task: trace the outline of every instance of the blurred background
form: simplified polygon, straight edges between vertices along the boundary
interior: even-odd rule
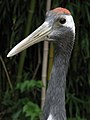
[[[35,45],[29,48],[25,51],[11,58],[6,58],[7,54],[12,48],[29,34],[32,32],[43,23],[45,19],[46,9],[49,4],[51,10],[52,9],[58,7],[64,7],[70,10],[75,21],[76,27],[76,39],[72,56],[67,77],[66,98],[66,108],[68,120],[90,120],[90,1],[88,0],[52,0],[50,2],[43,0],[0,0],[0,120],[39,120],[41,113],[41,106],[42,102],[41,97],[43,95],[42,90],[43,85],[42,82],[42,78],[43,56],[44,53],[43,48],[43,42]],[[54,44],[49,44],[47,68],[46,77],[46,83],[48,83],[53,62]],[[46,88],[43,89],[46,90]]]

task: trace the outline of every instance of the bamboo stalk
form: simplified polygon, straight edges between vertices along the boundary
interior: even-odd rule
[[[28,35],[32,24],[31,25],[32,21],[31,23],[33,14],[35,8],[35,4],[36,0],[34,0],[30,2],[30,8],[31,12],[29,12],[27,22],[25,33],[25,37]],[[26,54],[26,50],[24,50],[21,54],[19,62],[18,72],[17,77],[17,82],[19,82],[21,78],[24,64]]]
[[[9,85],[11,90],[13,90],[13,87],[8,73],[7,69],[3,60],[1,56],[0,55],[0,60],[2,64],[7,77],[8,83]]]
[[[51,71],[53,63],[54,53],[54,47],[53,43],[50,43],[49,56],[48,71],[48,76],[47,78],[49,81],[50,77]]]
[[[44,41],[44,46],[43,53],[43,57],[42,70],[42,82],[43,84],[41,96],[41,109],[43,109],[45,99],[46,91],[46,82],[47,72],[47,68],[48,54],[48,42],[46,41]],[[49,11],[50,9],[51,4],[51,0],[47,0],[46,11]]]
[[[38,62],[35,70],[33,75],[32,80],[36,78],[35,77],[38,71],[39,67],[41,63],[41,59],[40,50],[40,45],[38,45]]]

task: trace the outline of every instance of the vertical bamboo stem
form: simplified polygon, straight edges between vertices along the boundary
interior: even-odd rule
[[[35,2],[37,1],[34,0],[30,2],[30,8],[31,12],[29,12],[27,22],[25,33],[25,37],[26,36],[28,35],[32,24],[31,25],[32,21],[31,23],[33,14],[35,7]],[[24,63],[26,54],[26,50],[22,52],[20,57],[18,70],[17,81],[18,83],[20,81],[22,74]]]
[[[51,71],[53,63],[54,53],[54,47],[53,43],[50,43],[49,56],[49,61],[48,66],[49,64],[48,69],[48,77],[47,77],[49,81],[50,77]]]
[[[3,66],[4,70],[5,71],[8,82],[9,85],[11,90],[13,90],[13,88],[9,75],[5,64],[0,54],[0,60]]]
[[[43,55],[43,59],[42,70],[42,82],[43,84],[41,98],[41,109],[43,109],[45,99],[46,91],[46,83],[47,71],[47,67],[48,53],[48,43],[46,40],[44,43]],[[50,9],[51,4],[51,0],[47,0],[46,11],[49,11]]]

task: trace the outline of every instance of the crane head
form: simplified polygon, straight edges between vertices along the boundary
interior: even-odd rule
[[[64,8],[58,7],[60,8],[56,8],[47,12],[46,14],[46,18],[44,23],[31,34],[28,36],[18,44],[8,53],[7,57],[9,57],[13,56],[27,48],[31,46],[32,46],[32,45],[45,40],[54,42],[62,45],[63,43],[63,46],[71,42],[74,42],[74,40],[70,41],[70,38],[75,36],[75,27],[74,23],[73,18],[71,15],[70,11]],[[68,39],[69,37],[69,41]]]

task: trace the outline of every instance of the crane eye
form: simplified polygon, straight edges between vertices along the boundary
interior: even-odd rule
[[[59,22],[62,24],[66,23],[66,19],[64,18],[60,18]]]

